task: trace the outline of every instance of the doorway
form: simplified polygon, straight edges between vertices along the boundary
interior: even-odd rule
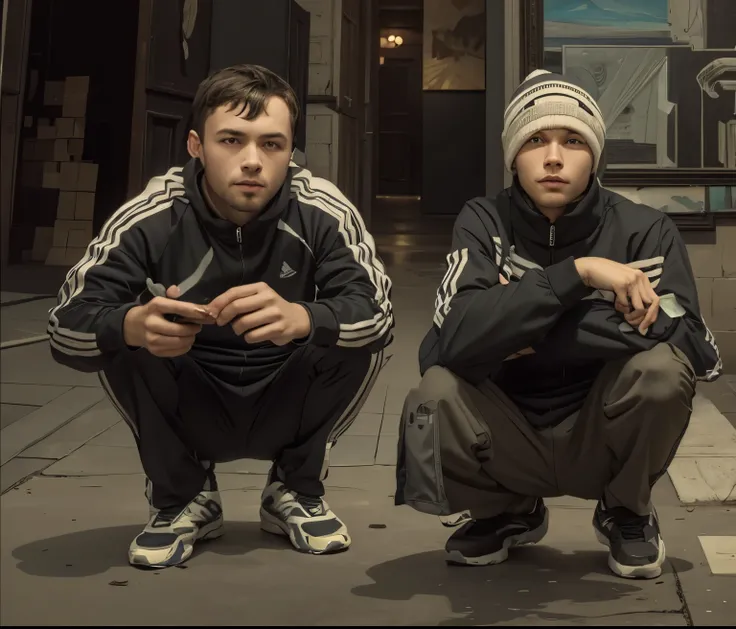
[[[97,0],[48,0],[31,4],[26,63],[22,70],[24,77],[18,131],[20,135],[11,219],[8,257],[10,263],[45,262],[51,249],[64,250],[69,246],[71,253],[48,263],[68,267],[99,227],[97,207],[113,208],[121,204],[126,195],[132,101],[138,17],[138,1],[101,3]],[[60,238],[65,235],[63,248]]]
[[[421,193],[422,150],[422,0],[379,0],[379,17],[378,116],[377,196],[382,197],[392,197],[397,196],[417,198]]]

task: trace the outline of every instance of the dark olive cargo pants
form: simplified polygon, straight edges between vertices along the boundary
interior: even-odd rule
[[[607,507],[623,506],[640,515],[649,514],[651,488],[670,464],[689,422],[696,380],[688,359],[678,349],[662,343],[651,350],[606,365],[593,386],[582,409],[553,428],[535,429],[506,395],[489,380],[476,388],[442,367],[432,367],[406,399],[401,422],[397,476],[396,504],[407,504],[422,512],[444,516],[470,509],[473,518],[487,518],[504,512],[529,513],[536,498],[568,495],[588,499],[605,499]]]

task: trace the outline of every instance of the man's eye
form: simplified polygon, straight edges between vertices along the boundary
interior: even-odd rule
[[[220,142],[224,144],[231,145],[235,144],[239,141],[235,138],[230,137],[228,138],[223,138]]]
[[[542,141],[542,138],[538,137],[539,136],[534,136],[527,141],[530,143],[534,143],[534,144],[543,142]]]
[[[272,150],[276,150],[280,148],[280,145],[275,142],[271,141],[267,141],[264,146],[268,149]]]
[[[583,145],[585,143],[581,140],[576,138],[569,138],[567,141],[568,143],[577,144]]]

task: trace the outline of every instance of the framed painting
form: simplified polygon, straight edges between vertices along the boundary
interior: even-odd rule
[[[590,0],[521,0],[521,78],[537,67],[571,76],[598,101],[605,119],[607,134],[603,182],[606,187],[629,191],[671,214],[679,226],[688,230],[713,229],[716,216],[736,216],[736,201],[730,191],[736,179],[736,28],[736,3],[731,0]],[[716,200],[717,190],[728,190],[723,200]]]
[[[446,90],[481,91],[485,89],[485,40],[486,34],[485,11],[485,0],[424,0],[423,87],[424,91]]]
[[[736,28],[723,28],[722,23],[736,24],[736,2],[713,0],[649,0],[646,4],[635,0],[523,0],[522,73],[541,67],[573,77],[590,92],[600,105],[607,127],[605,184],[621,186],[674,185],[730,185],[736,178]]]

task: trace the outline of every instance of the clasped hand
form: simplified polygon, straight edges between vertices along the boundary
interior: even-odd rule
[[[181,291],[175,286],[168,287],[165,297],[156,297],[145,305],[132,307],[126,314],[123,327],[125,342],[132,347],[145,347],[152,354],[161,357],[173,357],[183,355],[190,350],[203,325],[231,325],[235,333],[251,344],[267,342],[282,346],[294,340],[307,337],[311,331],[311,320],[305,307],[285,300],[264,282],[233,287],[205,306],[178,300]],[[176,315],[178,319],[175,323],[166,315]]]

